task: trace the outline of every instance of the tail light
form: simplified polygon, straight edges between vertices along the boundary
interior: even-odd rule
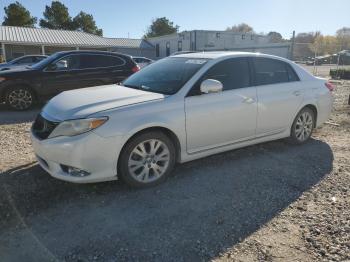
[[[132,68],[132,72],[135,73],[139,71],[140,69],[141,68],[137,65],[136,65]]]
[[[334,91],[335,87],[335,85],[329,82],[326,82],[325,85],[329,90],[330,91],[332,91],[330,92]]]

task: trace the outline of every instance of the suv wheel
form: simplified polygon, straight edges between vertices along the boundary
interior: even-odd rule
[[[31,108],[34,102],[34,95],[32,91],[29,88],[25,87],[15,87],[11,88],[6,92],[5,101],[8,107],[12,109],[20,111],[25,110]]]
[[[315,119],[314,112],[309,108],[305,107],[299,112],[294,121],[291,130],[291,135],[290,139],[293,144],[302,144],[306,142],[311,136],[315,123]]]
[[[175,162],[175,148],[171,140],[167,136],[160,132],[148,132],[140,135],[134,138],[126,145],[121,154],[119,168],[121,178],[129,185],[135,187],[144,188],[158,184],[166,179],[173,169]]]

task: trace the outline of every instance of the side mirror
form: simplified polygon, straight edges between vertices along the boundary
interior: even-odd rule
[[[201,93],[206,93],[204,94],[213,93],[221,92],[223,89],[223,85],[220,81],[212,79],[206,79],[201,83],[200,88]]]

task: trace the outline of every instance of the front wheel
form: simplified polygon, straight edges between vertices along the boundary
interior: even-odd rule
[[[127,184],[134,187],[143,188],[152,186],[164,181],[171,172],[175,164],[175,147],[171,140],[164,134],[160,132],[150,132],[139,135],[134,138],[126,145],[121,154],[119,165],[120,176]]]
[[[5,99],[6,104],[9,108],[20,111],[25,110],[26,110],[32,107],[34,103],[34,95],[32,91],[29,88],[25,87],[12,87],[6,92]]]
[[[291,134],[290,141],[294,144],[302,144],[306,142],[310,138],[313,131],[313,129],[315,125],[315,117],[314,113],[310,108],[306,107],[299,112],[294,121],[291,130]]]

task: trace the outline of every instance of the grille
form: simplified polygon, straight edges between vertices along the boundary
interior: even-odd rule
[[[34,135],[40,139],[45,139],[49,137],[49,136],[59,123],[57,122],[50,121],[46,119],[40,114],[39,114],[35,120],[32,127],[32,131]]]

